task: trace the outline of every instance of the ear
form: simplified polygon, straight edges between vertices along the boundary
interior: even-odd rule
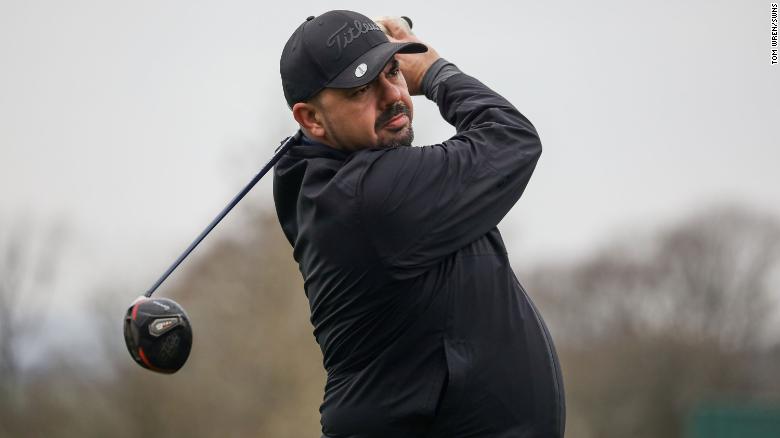
[[[314,137],[317,138],[321,138],[325,136],[325,128],[321,121],[321,116],[319,108],[311,103],[300,102],[295,104],[292,109],[293,115],[298,124]]]

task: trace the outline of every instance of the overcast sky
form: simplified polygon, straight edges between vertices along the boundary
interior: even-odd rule
[[[431,2],[397,0],[377,9],[377,3],[305,1],[292,2],[165,0],[108,1],[0,0],[0,225],[22,220],[44,225],[64,220],[71,231],[71,257],[56,293],[69,299],[109,278],[127,287],[128,300],[143,292],[271,155],[280,139],[296,130],[281,90],[277,64],[284,42],[305,17],[338,8],[356,10],[369,16],[409,15],[418,36],[460,67],[507,97],[535,124],[543,140],[544,152],[525,195],[501,225],[515,265],[585,253],[619,233],[666,224],[704,206],[729,201],[780,215],[780,66],[770,66],[770,1],[683,1]],[[440,142],[454,133],[431,103],[415,97],[415,127],[418,145]],[[270,179],[263,181],[217,232],[238,232],[242,208],[271,207]]]

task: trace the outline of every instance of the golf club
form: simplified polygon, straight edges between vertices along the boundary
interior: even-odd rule
[[[127,310],[124,320],[124,337],[129,353],[139,365],[153,371],[170,374],[179,370],[187,360],[192,346],[192,330],[189,320],[182,306],[170,299],[150,297],[181,263],[216,226],[241,200],[278,161],[300,137],[300,130],[295,135],[285,138],[277,148],[273,156],[257,174],[231,201],[147,291],[133,302]]]
[[[139,365],[153,371],[170,374],[179,370],[185,363],[190,353],[193,339],[190,321],[181,305],[168,298],[151,298],[152,295],[182,262],[278,161],[300,137],[301,131],[282,141],[272,157],[258,173],[231,201],[170,266],[150,288],[133,302],[127,310],[124,319],[124,337],[129,353]],[[397,20],[400,25],[411,31],[413,21],[404,15],[403,17],[381,17],[374,20]],[[387,33],[387,29],[379,22],[380,29]]]

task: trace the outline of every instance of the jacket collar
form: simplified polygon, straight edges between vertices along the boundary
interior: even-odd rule
[[[302,158],[317,158],[319,157],[335,159],[342,161],[346,160],[351,154],[351,152],[346,152],[318,142],[309,138],[301,132],[300,143],[292,146],[290,153],[291,155]]]

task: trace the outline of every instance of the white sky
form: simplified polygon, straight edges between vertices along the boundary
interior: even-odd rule
[[[57,292],[69,300],[99,284],[118,282],[128,288],[128,301],[143,292],[265,162],[280,139],[295,129],[281,91],[277,62],[286,39],[305,17],[337,8],[354,9],[369,16],[408,15],[414,19],[416,33],[449,60],[506,96],[537,126],[545,151],[525,195],[501,226],[514,264],[533,264],[538,260],[582,254],[618,233],[667,223],[709,203],[734,202],[780,215],[780,66],[770,66],[770,1],[425,2],[396,0],[386,9],[355,1],[332,3],[299,0],[295,2],[160,0],[110,1],[0,0],[0,224],[33,218],[37,224],[65,220],[71,228],[72,255]],[[419,145],[441,141],[454,133],[431,103],[416,97],[415,128]],[[244,201],[250,205],[272,207],[268,177]],[[242,206],[215,232],[238,233]]]

